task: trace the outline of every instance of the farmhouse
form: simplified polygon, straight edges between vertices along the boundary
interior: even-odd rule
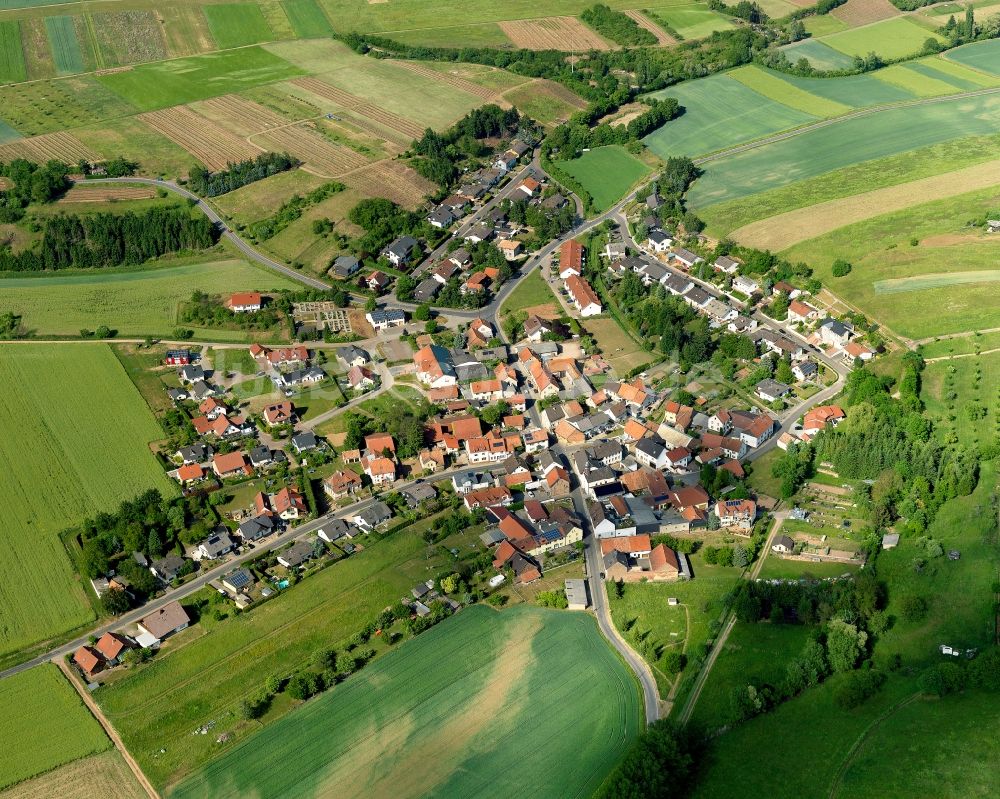
[[[76,650],[73,657],[73,661],[80,669],[89,680],[95,674],[104,669],[104,661],[100,654],[92,647],[85,645]]]
[[[97,642],[95,646],[97,650],[101,655],[109,666],[113,666],[118,664],[123,653],[129,649],[134,648],[134,642],[122,635],[112,632],[106,632]]]
[[[178,601],[172,601],[163,607],[142,618],[137,624],[140,634],[136,639],[140,646],[145,647],[156,645],[166,638],[188,627],[190,623],[190,618]]]
[[[241,292],[232,294],[224,303],[227,308],[235,313],[254,312],[261,310],[262,306],[262,295],[257,292]]]

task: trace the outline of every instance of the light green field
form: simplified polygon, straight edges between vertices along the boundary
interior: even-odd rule
[[[229,3],[218,5],[206,5],[203,10],[214,38],[220,48],[225,49],[260,43],[275,38],[264,17],[260,7],[257,3]]]
[[[534,269],[524,279],[520,280],[505,300],[501,308],[502,313],[545,305],[551,305],[554,313],[558,314],[560,307],[548,284],[543,277],[539,269]]]
[[[823,15],[814,15],[807,17],[803,21],[806,30],[810,33],[813,38],[821,37],[826,35],[844,30],[848,27],[844,22],[829,14]],[[787,48],[786,51],[790,58],[792,57]]]
[[[69,16],[55,16],[45,18],[45,25],[53,58],[58,74],[63,75],[83,71],[85,67],[82,52],[75,31],[73,18]]]
[[[934,38],[943,43],[945,39],[930,30],[902,17],[897,17],[823,37],[823,43],[850,56],[864,56],[874,51],[884,58],[900,58],[920,52],[927,38]]]
[[[655,6],[650,9],[656,16],[664,21],[686,39],[697,39],[706,37],[716,31],[728,30],[734,27],[733,23],[725,16],[710,10],[706,6],[690,4],[668,6]]]
[[[777,73],[762,69],[756,66],[747,66],[732,70],[728,75],[753,90],[767,98],[807,114],[819,117],[837,116],[852,110],[850,105],[812,94],[779,77]]]
[[[946,59],[971,68],[994,75],[1000,76],[1000,43],[995,39],[966,45],[949,51],[946,55]]]
[[[1000,124],[1000,97],[988,95],[942,100],[924,105],[889,109],[864,117],[844,120],[748,151],[710,162],[704,167],[705,173],[694,185],[687,195],[690,203],[698,208],[759,193],[859,163],[973,135],[981,135],[995,132]],[[667,123],[654,137],[669,129],[672,123]]]
[[[856,565],[831,562],[821,563],[814,563],[786,559],[770,556],[765,562],[760,573],[761,579],[798,579],[807,578],[822,579],[832,577],[839,577],[845,574],[856,572],[858,568]]]
[[[142,111],[153,110],[213,97],[247,88],[300,76],[306,73],[283,59],[260,47],[248,47],[235,50],[137,66],[131,70],[102,75],[97,78],[102,84]]]
[[[403,646],[333,690],[240,744],[171,793],[171,797],[238,797],[257,790],[274,797],[322,796],[335,784],[339,796],[443,796],[502,795],[512,762],[531,775],[532,797],[589,796],[617,762],[637,732],[640,714],[634,681],[586,615],[520,606],[500,613],[474,606]]]
[[[992,441],[1000,432],[1000,385],[996,371],[1000,363],[997,352],[990,351],[997,347],[997,343],[985,341],[980,355],[930,362],[926,367],[921,394],[930,417],[934,419],[942,435],[953,433],[963,445],[971,446]],[[966,406],[975,402],[985,410],[984,417],[973,419],[969,417]],[[980,379],[976,379],[977,369],[981,371]],[[952,401],[948,397],[952,392],[956,395]]]
[[[805,39],[781,48],[793,64],[804,58],[816,69],[823,70],[835,70],[848,69],[852,67],[853,61],[849,56],[836,50],[817,39]],[[812,17],[809,19],[826,19],[826,17]]]
[[[93,77],[78,76],[57,80],[45,80],[19,84],[0,88],[0,117],[23,135],[28,136],[62,130],[135,113],[136,109]]]
[[[0,562],[0,655],[79,626],[94,616],[57,534],[95,512],[113,510],[119,502],[154,486],[171,495],[175,490],[146,446],[164,434],[107,345],[85,344],[62,346],[28,344],[7,347],[0,362],[0,382],[4,387],[5,434],[0,438],[0,492],[7,500],[7,517],[1,534],[6,555]]]
[[[975,283],[964,273],[983,272],[998,259],[1000,244],[977,229],[968,229],[965,222],[1000,205],[1000,188],[996,187],[912,207],[854,224],[794,246],[784,253],[794,262],[805,261],[832,290],[902,335],[918,338],[995,327],[1000,301],[992,290],[993,276],[982,275]],[[833,278],[829,271],[835,258],[844,258],[855,266],[846,277]],[[918,239],[920,246],[911,246],[911,239]],[[937,313],[925,312],[932,306]]]
[[[296,287],[300,285],[274,273],[254,267],[243,261],[231,260],[107,274],[91,273],[0,280],[0,311],[9,309],[23,316],[23,325],[41,335],[77,335],[81,328],[94,329],[103,324],[118,331],[121,336],[169,335],[177,326],[178,303],[188,300],[194,290],[217,294],[241,290],[269,290]]]
[[[925,359],[951,356],[961,354],[970,354],[1000,347],[1000,332],[991,332],[928,341],[922,345],[922,353]]]
[[[485,23],[484,24],[464,25],[454,27],[426,28],[404,31],[397,31],[390,34],[393,40],[410,45],[432,47],[454,47],[457,41],[468,47],[483,47],[510,48],[514,46],[496,23]]]
[[[680,84],[651,95],[658,98],[675,97],[685,108],[686,112],[643,139],[644,143],[662,159],[672,156],[705,154],[813,121],[816,117],[767,98],[724,73],[706,78]]]
[[[26,81],[27,73],[21,41],[20,26],[16,20],[5,20],[0,22],[0,83]]]
[[[313,38],[330,35],[332,31],[329,21],[315,0],[282,0],[281,4],[296,36],[304,38]]]
[[[110,748],[111,743],[73,688],[54,664],[44,664],[0,681],[0,729],[4,734],[5,745],[0,752],[0,789],[53,769],[63,764]]]
[[[962,90],[951,83],[941,79],[948,77],[941,72],[940,77],[935,77],[924,72],[919,71],[908,64],[895,64],[880,70],[875,74],[879,79],[901,88],[917,96],[929,96],[954,94]]]
[[[591,195],[595,209],[602,211],[612,206],[624,196],[632,185],[651,172],[649,167],[622,147],[615,145],[592,149],[574,160],[557,162],[558,166],[582,185]]]

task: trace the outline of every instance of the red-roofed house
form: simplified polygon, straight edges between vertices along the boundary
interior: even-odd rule
[[[213,459],[213,470],[218,477],[222,478],[244,476],[252,476],[253,470],[247,461],[246,457],[243,452],[232,452],[225,454],[216,454]]]
[[[566,280],[571,276],[581,276],[583,269],[583,248],[581,244],[574,240],[570,240],[563,243],[560,248],[559,261],[559,275],[560,279]]]
[[[90,646],[82,646],[74,652],[73,661],[89,679],[104,668],[104,663],[100,653]]]
[[[574,305],[583,317],[597,315],[602,312],[602,305],[596,293],[587,281],[578,276],[572,275],[565,282],[566,289]]]
[[[232,311],[238,313],[259,311],[262,307],[262,295],[257,292],[239,292],[231,295],[224,303],[227,308]]]

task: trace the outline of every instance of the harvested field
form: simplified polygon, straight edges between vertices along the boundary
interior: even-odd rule
[[[656,36],[659,45],[664,46],[668,46],[676,44],[676,40],[647,17],[637,10],[625,10],[624,13],[635,21],[639,26]]]
[[[423,202],[424,198],[435,190],[435,186],[420,175],[413,169],[398,161],[382,161],[356,171],[344,178],[344,183],[363,192],[367,196],[382,197],[391,200],[401,206],[413,210]]]
[[[241,136],[248,136],[287,124],[288,120],[259,104],[235,94],[230,94],[209,100],[199,102],[191,106],[200,114],[226,127]]]
[[[419,62],[405,61],[397,61],[398,65],[424,77],[445,83],[455,88],[488,101],[502,101],[499,93],[486,87],[479,85],[453,74],[431,69]]]
[[[0,161],[9,161],[15,158],[23,158],[39,163],[43,163],[51,159],[59,160],[73,165],[81,159],[94,161],[99,159],[98,155],[87,147],[70,133],[58,132],[23,139],[0,146]]]
[[[58,202],[62,204],[101,202],[123,200],[141,200],[156,197],[156,190],[151,187],[137,186],[133,187],[123,186],[119,187],[113,186],[97,186],[75,185]]]
[[[187,106],[178,106],[173,108],[140,114],[139,118],[153,129],[185,149],[211,170],[224,169],[229,162],[236,162],[259,155],[261,148],[256,147],[217,124],[198,114]]]
[[[411,140],[420,138],[425,130],[417,123],[382,109],[362,98],[345,91],[316,78],[309,77],[295,80],[290,82],[317,96],[334,103],[361,116],[366,117],[383,126],[395,131]]]
[[[20,783],[0,793],[0,799],[50,799],[55,796],[61,799],[92,799],[95,795],[115,799],[145,799],[146,795],[118,751],[108,751],[68,763],[40,776]]]
[[[516,47],[535,50],[556,50],[572,52],[591,50],[610,50],[612,46],[592,30],[575,17],[562,16],[530,20],[503,21],[498,23],[501,29]]]
[[[363,166],[368,163],[368,159],[353,150],[325,139],[308,122],[303,124],[279,128],[257,136],[257,140],[267,149],[279,152],[288,152],[303,161],[305,170],[327,177],[336,177]]]
[[[897,16],[902,12],[888,0],[848,0],[845,4],[834,9],[830,14],[850,26],[855,27],[872,23]]]
[[[934,200],[954,196],[1000,184],[1000,161],[992,161],[929,177],[804,207],[746,225],[729,234],[741,244],[779,252],[799,242],[825,234],[844,226]]]

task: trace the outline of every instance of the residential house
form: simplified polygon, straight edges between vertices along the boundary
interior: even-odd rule
[[[392,513],[388,505],[381,501],[376,501],[371,505],[353,516],[351,520],[362,532],[369,533],[386,524],[392,519]]]
[[[97,650],[90,646],[84,645],[77,649],[73,657],[73,662],[81,670],[88,680],[92,679],[94,675],[103,670],[105,666],[103,658]]]
[[[347,381],[351,388],[356,391],[364,391],[373,388],[376,382],[374,373],[368,368],[361,366],[352,366],[347,374]]]
[[[222,587],[234,594],[244,593],[251,588],[255,581],[252,573],[247,569],[243,568],[239,568],[222,577]]]
[[[112,632],[105,632],[95,645],[96,650],[99,652],[108,666],[114,666],[119,664],[124,653],[130,649],[134,648],[134,642],[129,638],[123,635]]]
[[[452,475],[451,479],[452,487],[456,494],[460,495],[464,495],[476,490],[489,487],[490,483],[488,476],[480,471],[475,471],[469,470]]]
[[[436,472],[445,468],[446,462],[446,456],[443,450],[438,448],[428,448],[420,451],[418,455],[418,462],[421,469],[426,472]]]
[[[332,271],[335,277],[341,280],[347,280],[359,271],[361,267],[361,263],[358,258],[352,255],[341,255],[334,260],[332,267]]]
[[[178,577],[186,565],[185,559],[176,555],[168,555],[161,558],[153,560],[149,567],[152,574],[159,579],[165,582],[171,582]]]
[[[400,495],[404,498],[408,507],[412,509],[419,507],[423,503],[435,499],[437,495],[437,492],[433,485],[423,482],[418,482],[413,485],[400,491]]]
[[[366,276],[363,281],[365,286],[371,291],[380,294],[391,284],[392,280],[390,276],[380,270],[375,270]]]
[[[253,542],[258,541],[274,532],[276,528],[276,524],[269,510],[267,513],[261,514],[246,520],[239,525],[237,532],[244,542]]]
[[[239,292],[231,295],[224,303],[225,307],[235,313],[254,312],[261,310],[263,302],[262,294],[255,292]]]
[[[338,500],[354,494],[362,489],[362,479],[354,470],[343,469],[334,472],[323,481],[323,490],[331,499]]]
[[[580,277],[572,275],[565,282],[566,289],[574,305],[583,317],[587,317],[600,314],[603,310],[601,302],[596,293],[587,281]]]
[[[217,454],[213,457],[212,468],[217,477],[221,479],[246,476],[252,476],[253,470],[247,461],[246,455],[242,452],[238,451],[224,454]]]
[[[405,311],[395,308],[389,308],[387,309],[377,309],[366,314],[366,319],[373,327],[377,331],[381,332],[391,328],[404,325],[406,320]]]
[[[271,426],[293,423],[295,418],[293,403],[284,401],[266,406],[262,411],[262,415],[266,423]]]
[[[786,535],[777,535],[772,541],[771,550],[778,554],[791,554],[794,552],[795,544],[794,540],[790,537]]]
[[[505,239],[498,242],[497,246],[507,261],[514,261],[521,257],[524,253],[523,243],[514,239]]]
[[[453,224],[456,218],[452,210],[442,205],[436,208],[428,215],[427,220],[431,226],[440,229],[444,229]]]
[[[413,358],[417,379],[424,384],[431,388],[441,388],[456,385],[457,379],[452,356],[449,350],[439,345],[429,344],[416,352]]]
[[[748,499],[735,499],[733,500],[719,500],[714,507],[714,511],[719,521],[720,527],[736,531],[741,534],[749,535],[752,530],[757,508],[756,503]]]
[[[789,324],[805,323],[817,317],[819,313],[818,309],[800,300],[794,300],[789,303],[787,314],[787,320]]]
[[[142,618],[137,624],[140,634],[137,638],[137,642],[144,647],[155,645],[170,636],[187,628],[190,623],[190,618],[179,602],[173,601]]]
[[[570,240],[565,242],[560,246],[559,255],[559,278],[566,281],[570,276],[581,276],[583,272],[583,247],[578,241]]]
[[[749,277],[744,275],[739,275],[732,281],[732,288],[736,291],[751,297],[760,290],[760,286],[756,281]]]
[[[518,186],[517,190],[527,197],[532,198],[536,196],[539,192],[541,185],[537,180],[529,177],[524,179]]]
[[[397,467],[395,462],[389,458],[381,456],[367,456],[363,462],[364,473],[371,479],[373,485],[378,486],[389,484],[395,481]]]
[[[470,490],[464,494],[464,503],[469,512],[478,508],[488,508],[498,506],[507,506],[513,503],[513,497],[509,489],[505,487],[489,487]]]
[[[659,229],[654,229],[649,231],[646,243],[648,247],[657,253],[668,253],[675,240],[671,236]]]
[[[702,263],[704,259],[689,250],[682,248],[678,248],[673,250],[670,256],[670,260],[678,262],[685,268],[689,269],[700,263]]]
[[[721,272],[724,274],[735,274],[741,265],[741,262],[729,256],[721,256],[714,261],[713,268],[717,271]]]
[[[319,447],[319,441],[312,431],[307,430],[298,433],[292,436],[291,441],[292,446],[298,454],[315,449]]]
[[[755,387],[755,391],[758,397],[765,401],[770,403],[782,399],[791,392],[791,388],[787,385],[769,378],[759,382]]]
[[[274,494],[269,495],[268,499],[271,511],[284,521],[296,520],[308,514],[308,510],[303,495],[298,491],[289,487],[285,487]]]
[[[176,365],[181,366],[191,364],[196,358],[195,354],[188,350],[184,349],[173,349],[166,351],[164,358],[164,363],[168,365]]]
[[[796,379],[800,381],[814,380],[818,378],[819,373],[817,364],[810,360],[804,360],[793,365],[791,370]]]
[[[288,548],[279,553],[277,560],[279,564],[289,569],[299,568],[313,558],[314,554],[314,545],[307,541],[301,540],[294,543]]]
[[[234,543],[227,532],[221,531],[212,534],[195,548],[192,553],[192,559],[196,561],[217,559],[230,552],[234,549]]]
[[[414,301],[422,304],[431,302],[436,297],[443,285],[432,276],[420,282],[414,290],[413,295]]]
[[[413,256],[413,252],[419,243],[414,238],[408,235],[404,235],[396,239],[387,246],[382,252],[395,267],[403,266],[409,263]]]
[[[847,324],[831,318],[824,321],[819,328],[819,334],[821,341],[825,344],[843,348],[847,344],[853,334],[853,327]]]

